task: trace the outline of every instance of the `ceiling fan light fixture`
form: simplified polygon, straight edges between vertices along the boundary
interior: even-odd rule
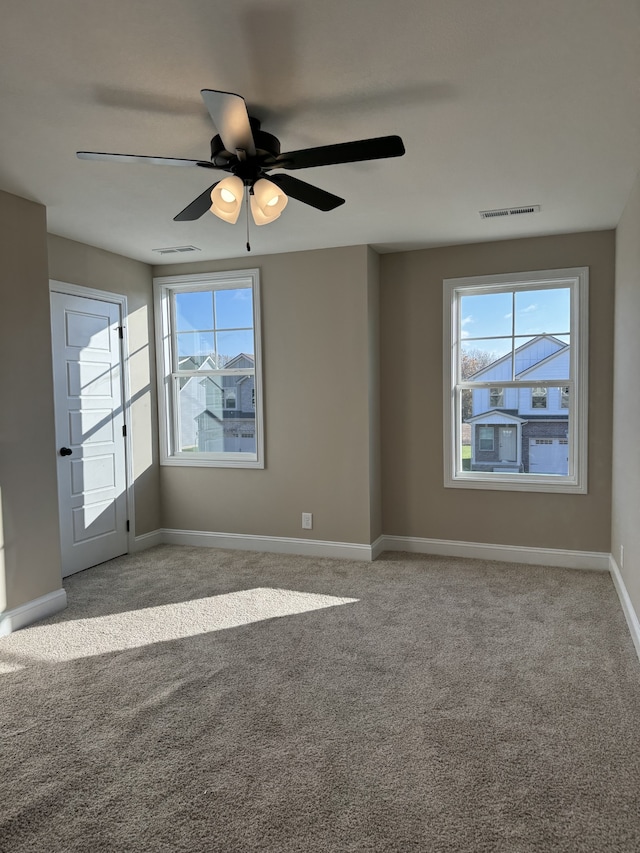
[[[244,185],[242,180],[236,176],[231,176],[224,179],[214,186],[211,192],[211,203],[210,212],[219,218],[231,224],[235,224],[238,219],[241,210],[244,191]]]
[[[261,178],[254,183],[250,197],[250,202],[252,215],[256,225],[260,226],[273,221],[279,217],[286,206],[288,202],[288,198],[284,192],[275,184],[267,179]]]

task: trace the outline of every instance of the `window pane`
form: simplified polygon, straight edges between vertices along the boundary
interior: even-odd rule
[[[512,293],[497,293],[472,296],[462,296],[460,302],[460,310],[461,338],[479,338],[499,336],[512,334]]]
[[[238,288],[226,290],[215,290],[215,311],[216,329],[253,328],[253,308],[251,288]]]
[[[478,429],[478,446],[480,451],[494,451],[494,439],[495,431],[492,426],[488,427],[479,426]]]
[[[213,304],[211,291],[195,291],[175,293],[176,331],[202,330],[211,330],[213,326]]]
[[[177,335],[177,347],[179,359],[198,357],[201,364],[205,357],[214,355],[214,332],[184,332]]]
[[[488,401],[489,389],[479,389],[460,392],[463,401],[461,422],[457,431],[459,438],[459,473],[473,472],[491,475],[510,474],[529,474],[568,476],[569,470],[570,426],[568,409],[560,409],[560,388],[547,389],[548,408],[532,412],[530,407],[531,389],[505,388],[505,407],[498,411],[489,409],[465,418],[464,405],[464,394],[485,395]],[[530,400],[526,407],[531,413],[514,412],[508,394],[527,395]],[[478,410],[483,407],[477,403]]]
[[[570,329],[570,291],[567,287],[549,290],[517,291],[515,295],[515,305],[516,309],[515,330],[515,335],[560,334],[567,334]]]
[[[570,348],[562,341],[553,337],[539,336],[532,339],[516,339],[516,379],[531,381],[540,380],[569,379],[571,365]]]
[[[504,410],[512,415],[517,415],[519,409],[525,406],[529,409],[530,397],[530,389],[522,389],[515,387],[505,387],[498,385],[488,388],[466,389],[461,390],[462,410],[462,420],[465,421],[496,409]]]
[[[497,339],[482,339],[484,340],[465,341],[461,342],[461,373],[460,380],[465,381],[489,381],[493,379],[511,380],[511,340]],[[508,357],[500,361],[506,354]],[[479,371],[482,371],[481,375],[477,375]]]
[[[253,330],[248,331],[220,332],[216,333],[217,348],[222,364],[231,367],[244,367],[253,366],[253,364],[245,363],[236,365],[232,363],[239,355],[251,356],[251,360],[253,359],[254,347],[254,341]]]
[[[547,389],[542,387],[531,388],[531,409],[547,409]]]
[[[490,407],[495,408],[501,408],[504,404],[504,388],[495,387],[490,389],[489,398],[489,403]]]
[[[178,411],[178,452],[256,453],[255,410],[253,406],[254,394],[254,376],[180,377],[177,382],[179,402]]]

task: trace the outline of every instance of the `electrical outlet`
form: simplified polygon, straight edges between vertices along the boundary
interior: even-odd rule
[[[622,569],[624,566],[624,547],[622,544],[620,547],[620,568]]]
[[[313,518],[312,513],[304,512],[302,514],[302,528],[305,529],[311,530],[313,526]]]

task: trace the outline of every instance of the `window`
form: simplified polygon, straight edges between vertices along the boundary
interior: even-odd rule
[[[494,451],[494,431],[493,427],[479,427],[478,432],[478,442],[480,451]]]
[[[538,387],[531,389],[531,409],[547,409],[547,387]]]
[[[444,441],[445,487],[587,493],[587,461],[588,268],[568,269],[444,280],[444,343],[445,365],[444,388]],[[564,455],[554,450],[534,452],[536,434],[550,434],[563,435]],[[469,423],[476,440],[463,462],[462,437]],[[494,451],[501,462],[517,462],[516,466],[497,465],[487,457],[487,451]],[[494,441],[497,428],[500,442]]]
[[[490,408],[499,408],[503,407],[504,403],[504,389],[496,387],[491,387],[489,393],[490,401]]]
[[[228,467],[263,467],[259,276],[257,270],[155,278],[156,304],[156,323],[162,464]]]

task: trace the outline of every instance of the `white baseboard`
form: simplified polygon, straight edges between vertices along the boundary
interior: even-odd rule
[[[295,538],[181,530],[173,529],[162,529],[162,541],[167,544],[175,544],[278,553],[372,561],[372,545]]]
[[[640,620],[639,620],[627,590],[619,567],[613,555],[609,555],[610,573],[620,601],[627,623],[638,656],[640,659]]]
[[[490,544],[386,535],[381,537],[383,541],[381,550],[420,553],[442,556],[463,557],[567,568],[609,571],[609,553],[589,552]]]
[[[163,537],[164,531],[160,529],[158,529],[135,537],[131,553],[136,553],[161,544],[165,541]]]
[[[136,537],[133,552],[138,552],[159,544],[175,544],[302,555],[373,561],[384,551],[402,551],[447,556],[494,560],[568,568],[609,571],[609,554],[605,553],[511,546],[387,535],[379,536],[371,545],[296,538],[173,529],[156,530]]]
[[[67,605],[67,597],[65,589],[60,589],[40,597],[11,610],[4,611],[0,616],[0,636],[5,636],[55,614],[65,609]]]
[[[371,548],[371,559],[376,560],[385,549],[385,538],[382,534],[372,543]]]

